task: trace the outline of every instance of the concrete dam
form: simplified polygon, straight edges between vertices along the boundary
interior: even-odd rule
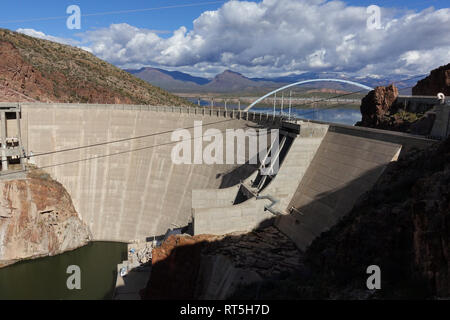
[[[48,172],[68,190],[78,213],[91,230],[94,240],[131,242],[165,234],[168,229],[185,226],[192,222],[195,234],[223,234],[236,231],[248,231],[267,223],[273,224],[292,239],[300,249],[306,248],[315,237],[332,226],[344,215],[350,211],[359,196],[371,188],[390,161],[395,161],[401,153],[412,148],[424,148],[435,141],[401,133],[295,119],[288,121],[280,117],[266,114],[216,108],[185,108],[166,106],[18,103],[0,106],[3,126],[2,139],[18,141],[22,149],[12,153],[3,153],[2,169],[17,157],[28,157],[30,162]],[[279,157],[280,168],[277,174],[272,176],[261,175],[261,165],[250,164],[247,157],[244,164],[174,164],[170,156],[174,145],[170,134],[181,127],[194,134],[196,120],[202,122],[204,128],[229,129],[256,129],[274,128],[280,130],[280,153],[274,156]]]

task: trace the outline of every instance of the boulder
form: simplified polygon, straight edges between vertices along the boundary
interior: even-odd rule
[[[368,93],[362,100],[361,106],[360,108],[362,116],[362,120],[355,125],[361,126],[368,127],[377,127],[384,122],[386,122],[386,117],[390,114],[394,113],[392,109],[397,98],[399,93],[397,87],[393,84],[386,87],[382,86],[377,87],[373,90]]]

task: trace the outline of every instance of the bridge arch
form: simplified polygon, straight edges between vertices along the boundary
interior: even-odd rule
[[[249,105],[245,110],[246,111],[250,110],[252,107],[261,101],[270,96],[278,92],[297,85],[300,85],[313,82],[337,82],[349,84],[368,90],[373,90],[373,88],[356,82],[347,80],[339,79],[308,79],[310,80],[305,80],[286,85],[270,92],[263,96],[259,98]]]

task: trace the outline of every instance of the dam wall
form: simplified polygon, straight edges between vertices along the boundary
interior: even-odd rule
[[[297,119],[287,122],[283,118],[274,115],[217,108],[186,108],[161,106],[21,103],[21,119],[19,128],[16,119],[7,119],[8,136],[20,133],[22,145],[30,161],[49,173],[68,190],[77,212],[90,229],[95,240],[128,242],[165,234],[168,228],[182,227],[192,222],[195,234],[221,234],[239,231],[249,231],[269,222],[273,223],[296,243],[299,248],[305,248],[318,235],[329,228],[348,212],[361,194],[371,188],[388,163],[400,156],[406,150],[425,148],[435,140],[394,132]],[[174,164],[171,155],[175,142],[170,138],[175,129],[185,128],[194,142],[196,121],[202,121],[204,131],[211,127],[224,133],[226,129],[251,129],[279,128],[290,141],[279,170],[264,187],[256,190],[253,185],[258,176],[258,166],[247,164]],[[246,193],[249,198],[237,201],[241,193]],[[203,147],[211,143],[203,141]],[[288,127],[294,128],[295,134]]]
[[[241,178],[249,175],[255,170],[252,166],[238,165],[174,164],[171,159],[171,152],[174,145],[171,141],[171,132],[179,128],[187,128],[193,134],[194,121],[202,119],[204,128],[214,128],[218,129],[255,127],[255,123],[244,119],[226,118],[215,112],[204,114],[195,109],[190,110],[172,107],[126,106],[110,105],[44,104],[23,104],[21,126],[23,144],[28,154],[32,153],[37,156],[30,158],[34,163],[48,172],[69,191],[77,211],[91,229],[94,240],[131,241],[164,234],[168,228],[186,226],[191,220],[191,199],[192,189],[215,188],[237,184]],[[239,166],[239,176],[232,171]],[[77,148],[88,145],[96,145],[89,148]],[[141,136],[130,141],[128,138]],[[56,149],[65,151],[53,153]],[[103,144],[112,141],[119,142]]]

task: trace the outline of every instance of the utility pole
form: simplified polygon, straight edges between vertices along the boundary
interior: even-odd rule
[[[275,92],[274,100],[273,113],[273,117],[275,117],[276,103],[276,97],[277,97]]]
[[[291,119],[291,113],[292,97],[292,89],[290,92],[289,107],[289,122]]]

